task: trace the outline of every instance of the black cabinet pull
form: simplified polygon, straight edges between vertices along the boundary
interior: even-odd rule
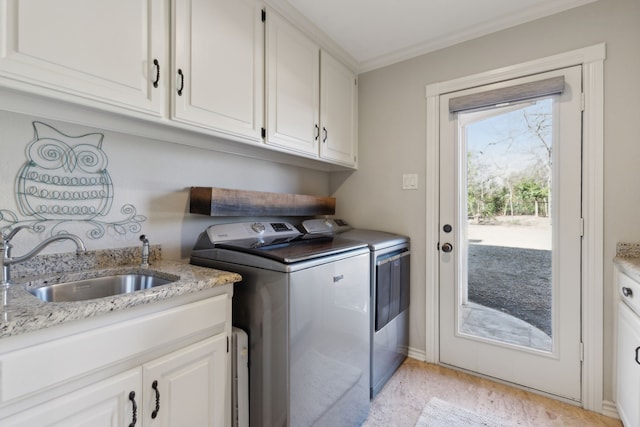
[[[315,138],[313,138],[317,141],[319,137],[320,132],[319,127],[317,124],[314,125],[315,129]]]
[[[131,400],[132,404],[132,421],[129,425],[129,427],[133,427],[136,425],[137,421],[137,405],[135,399],[135,393],[136,392],[132,391],[129,394],[129,400]]]
[[[160,407],[160,394],[158,388],[158,384],[157,380],[154,380],[152,384],[152,388],[155,392],[156,398],[156,405],[154,410],[151,415],[151,418],[154,419],[157,417]]]
[[[155,67],[156,71],[156,77],[154,82],[153,83],[153,87],[157,89],[160,78],[160,65],[158,60],[156,59],[154,59],[153,63]]]
[[[635,349],[635,360],[639,365],[640,363],[640,346]]]
[[[625,297],[628,297],[632,298],[633,296],[633,292],[631,288],[626,287],[622,287],[622,292]]]
[[[325,143],[328,137],[328,133],[326,127],[323,126],[323,138],[322,142]]]
[[[180,86],[178,90],[177,89],[177,94],[182,97],[182,93],[184,88],[184,75],[181,69],[178,69],[178,75],[180,78]]]

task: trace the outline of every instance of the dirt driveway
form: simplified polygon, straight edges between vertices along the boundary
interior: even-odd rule
[[[469,223],[468,228],[468,236],[471,244],[547,250],[551,250],[552,246],[552,242],[551,223],[549,218],[540,218],[525,216],[515,216],[513,217],[497,217],[492,220],[479,223]]]
[[[469,238],[469,299],[476,303],[499,310],[528,322],[551,336],[551,225],[547,218],[519,217],[506,217],[482,224],[469,224],[468,232]]]

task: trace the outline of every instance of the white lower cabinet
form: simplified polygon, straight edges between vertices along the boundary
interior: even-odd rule
[[[640,426],[640,318],[623,302],[618,302],[618,332],[617,355],[617,408],[624,425],[628,427]]]
[[[81,321],[69,327],[84,327],[81,331],[62,328],[62,333],[53,326],[50,336],[35,334],[15,337],[18,344],[9,340],[16,348],[4,352],[0,348],[0,426],[24,427],[53,426],[165,427],[186,426],[219,427],[230,426],[231,414],[230,362],[228,341],[231,331],[231,287],[227,286],[224,293],[194,301],[173,305],[142,315],[129,316],[125,310],[118,314],[118,320],[99,327],[83,326]]]
[[[1,425],[8,427],[69,426],[84,426],[88,427],[103,426],[128,426],[133,424],[133,400],[129,400],[132,392],[131,399],[139,399],[142,383],[142,369],[133,369],[61,397],[41,404],[37,407],[0,421]],[[136,408],[136,419],[138,416],[138,408]]]
[[[225,425],[226,383],[227,372],[225,365],[227,344],[226,335],[222,334],[143,365],[143,395],[142,426],[191,426],[214,427]]]
[[[40,405],[35,408],[1,421],[3,426],[83,426],[87,427],[106,426],[193,426],[212,427],[225,425],[226,379],[226,334],[220,334],[130,370]]]

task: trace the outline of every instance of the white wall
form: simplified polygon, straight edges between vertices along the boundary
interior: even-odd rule
[[[113,204],[107,216],[95,218],[102,223],[111,223],[123,220],[127,216],[119,211],[126,203],[135,206],[137,214],[147,217],[140,230],[120,235],[108,226],[106,236],[93,240],[86,235],[87,227],[69,223],[69,231],[79,233],[90,250],[140,245],[138,236],[145,233],[153,244],[162,244],[164,259],[178,259],[188,257],[197,236],[206,226],[215,222],[241,220],[246,218],[215,218],[189,213],[189,186],[200,186],[328,196],[329,179],[327,173],[155,140],[84,126],[0,110],[0,205],[0,209],[9,210],[17,214],[21,220],[34,219],[19,213],[14,188],[17,176],[26,159],[25,147],[34,139],[33,121],[38,120],[47,123],[66,135],[75,136],[96,132],[104,133],[102,147],[108,158],[107,169],[113,182],[114,195]],[[22,255],[43,237],[22,230],[15,238],[14,255]],[[43,253],[72,251],[74,246],[63,242],[49,248]]]
[[[640,36],[640,3],[636,0],[601,0],[588,5],[360,75],[359,80],[359,170],[354,173],[334,173],[331,178],[331,191],[338,199],[338,215],[349,220],[358,227],[384,229],[409,235],[412,240],[412,269],[410,346],[419,351],[425,349],[425,259],[425,164],[426,116],[425,85],[528,61],[605,42],[607,47],[607,58],[605,62],[605,235],[604,249],[605,367],[604,399],[613,399],[612,383],[613,307],[612,261],[617,241],[640,241],[640,195],[635,189],[640,180],[640,144],[635,126],[640,116],[640,53],[637,46]],[[419,174],[419,191],[401,191],[401,175],[408,172]]]

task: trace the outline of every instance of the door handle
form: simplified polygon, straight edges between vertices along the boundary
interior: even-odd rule
[[[449,243],[444,243],[441,247],[441,248],[443,252],[448,253],[452,251],[453,250],[453,246]]]

